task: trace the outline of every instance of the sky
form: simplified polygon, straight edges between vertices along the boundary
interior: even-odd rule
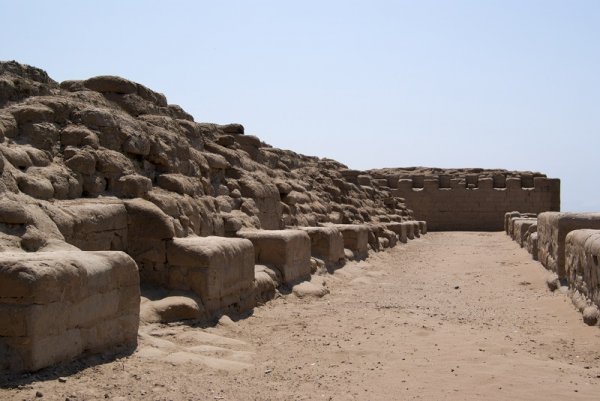
[[[500,168],[537,171],[562,179],[562,211],[600,211],[600,186],[597,174],[600,151],[600,1],[568,0],[489,0],[419,1],[257,0],[167,1],[140,0],[64,1],[0,0],[1,31],[0,60],[14,60],[45,69],[54,80],[83,79],[98,75],[120,75],[165,94],[170,103],[179,104],[199,121],[222,123],[237,122],[269,144],[305,154],[336,159],[354,169],[414,166]]]

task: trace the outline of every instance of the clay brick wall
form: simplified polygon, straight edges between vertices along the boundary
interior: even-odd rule
[[[526,213],[535,213],[560,210],[560,180],[542,177],[510,178],[498,180],[488,177],[471,176],[464,178],[451,178],[441,176],[436,178],[416,177],[406,179],[388,180],[392,190],[392,195],[404,198],[408,207],[413,210],[415,220],[426,220],[429,230],[460,230],[491,231],[502,230],[505,212],[516,210]]]

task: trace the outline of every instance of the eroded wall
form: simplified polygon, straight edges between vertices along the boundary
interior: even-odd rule
[[[526,213],[535,213],[560,210],[560,180],[536,176],[531,179],[511,178],[502,181],[491,178],[468,177],[468,179],[449,179],[442,177],[427,179],[416,177],[408,179],[388,180],[394,196],[405,198],[407,206],[412,209],[416,220],[426,220],[430,230],[461,230],[494,231],[503,229],[503,219],[506,212],[516,210]]]

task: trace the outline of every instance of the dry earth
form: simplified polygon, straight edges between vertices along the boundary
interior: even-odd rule
[[[600,329],[585,325],[565,294],[548,292],[545,285],[545,270],[503,233],[454,232],[430,234],[359,263],[351,263],[324,279],[331,293],[320,299],[285,296],[256,309],[252,316],[234,323],[226,318],[214,327],[202,328],[185,325],[145,326],[141,329],[139,348],[135,353],[112,361],[92,357],[68,367],[48,369],[33,375],[5,378],[0,394],[1,400],[46,400],[360,400],[600,400]]]

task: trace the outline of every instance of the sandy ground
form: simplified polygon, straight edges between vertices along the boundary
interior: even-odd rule
[[[545,283],[545,270],[503,233],[450,233],[432,233],[386,252],[372,255],[367,261],[349,264],[325,278],[330,294],[320,299],[285,296],[255,309],[254,315],[235,322],[225,320],[213,327],[192,327],[188,325],[149,325],[141,328],[140,345],[134,354],[113,359],[94,357],[71,365],[11,379],[12,387],[0,389],[0,400],[96,400],[466,400],[600,400],[600,328],[586,326],[565,294],[548,292]]]

